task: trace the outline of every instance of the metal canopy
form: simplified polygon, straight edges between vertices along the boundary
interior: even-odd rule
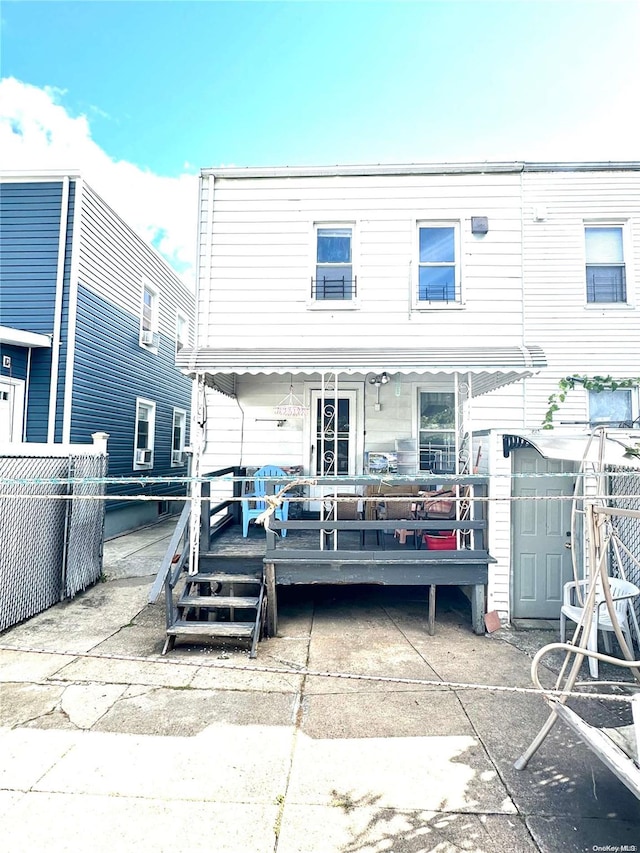
[[[508,457],[510,453],[524,447],[532,447],[547,459],[596,463],[599,457],[599,441],[593,440],[590,433],[573,434],[552,430],[535,433],[517,430],[503,434],[503,454]],[[603,463],[606,465],[627,467],[636,469],[640,468],[640,458],[625,456],[626,448],[635,445],[640,437],[637,431],[607,428],[603,444]]]
[[[204,373],[214,378],[213,385],[229,385],[225,382],[217,383],[216,377],[265,374],[288,375],[335,373],[345,375],[363,375],[385,371],[392,374],[472,374],[474,397],[532,375],[547,365],[544,353],[539,346],[511,346],[507,347],[466,347],[426,349],[422,350],[387,347],[347,349],[323,348],[293,349],[260,348],[248,349],[183,348],[177,355],[177,364],[186,374]]]

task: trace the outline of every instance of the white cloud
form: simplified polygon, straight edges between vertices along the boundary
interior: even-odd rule
[[[189,284],[194,280],[197,207],[197,176],[184,174],[177,178],[162,177],[126,161],[115,161],[92,139],[90,126],[86,116],[73,117],[56,101],[62,93],[52,87],[39,88],[12,78],[0,79],[0,145],[3,169],[36,171],[48,169],[78,171],[128,225],[159,250]]]

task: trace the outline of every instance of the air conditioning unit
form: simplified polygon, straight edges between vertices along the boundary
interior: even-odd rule
[[[148,346],[158,346],[159,338],[158,334],[150,330],[142,329],[140,335],[140,340],[141,344]]]
[[[172,464],[183,464],[185,455],[183,451],[172,450]]]
[[[150,464],[152,460],[152,449],[136,449],[135,454],[135,460],[136,464]]]

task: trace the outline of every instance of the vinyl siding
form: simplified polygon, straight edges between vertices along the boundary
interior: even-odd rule
[[[110,476],[129,476],[133,474],[136,398],[141,397],[156,403],[153,468],[134,472],[142,476],[186,476],[187,466],[171,467],[173,408],[187,411],[187,444],[189,439],[189,425],[191,402],[191,381],[175,367],[175,336],[177,311],[187,315],[193,336],[193,296],[175,273],[85,184],[83,188],[78,280],[78,294],[71,431],[71,441],[87,441],[93,431],[109,432]],[[156,352],[139,345],[140,319],[143,282],[147,282],[158,291],[159,344]],[[150,494],[158,495],[182,493],[185,487],[161,484],[150,487]],[[112,494],[123,493],[128,490],[110,487]],[[117,509],[121,504],[109,502],[108,510]]]
[[[57,270],[62,198],[62,180],[52,181],[22,182],[4,181],[0,184],[0,279],[1,283],[0,324],[32,332],[52,335],[54,327]],[[50,395],[51,349],[37,349],[33,351],[27,406],[27,441],[46,442]],[[65,293],[68,293],[70,243],[73,218],[73,182],[70,188],[67,247],[65,256],[64,283]],[[56,431],[59,437],[62,414],[60,395],[64,385],[64,362],[61,360],[58,384],[59,392],[59,405],[57,410]],[[64,322],[62,332],[63,348],[66,337]]]
[[[612,375],[618,377],[640,376],[640,312],[636,306],[640,295],[640,172],[540,172],[523,174],[523,263],[525,286],[526,340],[543,346],[549,367],[541,376],[527,380],[527,426],[539,427],[547,408],[548,397],[557,390],[558,379],[570,375]],[[628,305],[586,304],[584,225],[591,221],[625,222],[627,242],[625,249]],[[587,394],[578,389],[571,393],[555,420],[558,425],[562,421],[585,421],[588,417]],[[544,221],[534,220],[534,211],[540,204],[547,210]]]
[[[273,340],[275,328],[279,344],[294,346],[326,345],[327,336],[348,336],[355,346],[375,346],[382,337],[391,345],[451,345],[452,336],[463,336],[468,345],[490,345],[498,334],[505,345],[522,343],[522,300],[520,176],[516,174],[478,175],[391,176],[319,178],[215,179],[212,222],[209,218],[210,185],[205,177],[201,194],[199,312],[198,345],[227,347],[247,338],[263,345]],[[416,221],[460,222],[463,308],[411,311],[411,291],[415,270]],[[308,309],[315,248],[314,222],[354,223],[354,271],[357,277],[358,309]],[[489,233],[482,237],[471,235],[471,216],[489,216]]]

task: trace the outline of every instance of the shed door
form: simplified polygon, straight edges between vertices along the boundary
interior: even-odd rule
[[[559,619],[564,583],[572,579],[571,551],[566,547],[570,544],[571,500],[553,500],[561,496],[573,495],[574,480],[570,477],[552,477],[557,473],[575,473],[575,463],[544,459],[535,449],[524,448],[514,452],[514,473],[518,475],[539,475],[529,478],[521,476],[515,478],[512,492],[515,498],[551,498],[547,500],[517,500],[513,502],[513,592],[512,613],[514,618]]]
[[[10,379],[3,377],[0,381],[0,442],[21,442],[23,429],[24,393],[24,381],[16,379]]]

